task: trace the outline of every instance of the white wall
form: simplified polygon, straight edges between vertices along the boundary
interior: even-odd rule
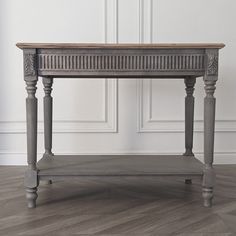
[[[16,42],[146,42],[222,42],[227,45],[220,53],[220,71],[216,94],[217,99],[215,153],[216,163],[236,163],[236,70],[233,54],[236,49],[236,28],[234,28],[236,3],[234,0],[177,0],[71,0],[0,0],[0,68],[1,74],[0,99],[0,164],[26,164],[25,113],[25,99],[26,95],[22,67],[22,52],[14,46]],[[55,80],[53,94],[54,100],[54,120],[53,149],[54,153],[93,153],[98,154],[107,153],[182,153],[184,149],[184,84],[182,80],[175,81],[153,80],[138,81],[134,80],[90,80],[70,80],[70,84],[62,80]],[[202,125],[203,97],[204,93],[202,79],[198,78],[195,93],[196,100],[195,119],[194,151],[201,160],[203,147],[203,130]],[[38,144],[39,159],[43,151],[42,100],[43,94],[41,82],[39,78],[37,95],[39,99],[39,128]]]

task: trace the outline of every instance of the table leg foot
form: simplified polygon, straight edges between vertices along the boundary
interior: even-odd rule
[[[192,184],[192,179],[185,179],[185,184]]]
[[[33,188],[26,188],[26,196],[28,208],[35,208],[36,206],[36,200],[38,196],[37,191],[37,187]]]
[[[203,188],[202,197],[203,195],[203,203],[204,207],[210,207],[212,206],[213,192],[213,188]]]
[[[183,153],[183,156],[194,156],[194,154],[191,149],[186,149],[185,153]]]
[[[52,184],[52,180],[41,180],[40,183],[44,185],[51,185]]]

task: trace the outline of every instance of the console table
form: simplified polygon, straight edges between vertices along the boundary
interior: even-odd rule
[[[138,176],[142,177],[149,176],[184,176],[186,183],[191,183],[191,176],[203,176],[202,191],[204,206],[208,207],[212,205],[213,189],[215,176],[213,166],[215,111],[215,100],[214,96],[215,86],[218,76],[218,55],[219,49],[223,48],[225,44],[84,44],[56,43],[52,44],[32,43],[18,43],[17,46],[23,50],[24,60],[24,78],[28,95],[26,99],[27,125],[27,155],[28,167],[25,173],[26,196],[29,208],[36,208],[37,188],[41,179],[50,181],[56,178],[77,177]],[[52,150],[52,98],[51,94],[53,79],[64,78],[132,78],[147,78],[160,79],[179,78],[184,79],[186,88],[185,107],[185,153],[181,155],[164,156],[152,155],[81,155],[73,156],[53,155]],[[193,140],[194,106],[194,99],[193,95],[195,82],[197,77],[202,77],[205,85],[204,112],[204,164],[198,161],[192,152]],[[41,160],[37,162],[37,99],[35,95],[38,77],[41,77],[44,87],[44,130],[45,152]]]

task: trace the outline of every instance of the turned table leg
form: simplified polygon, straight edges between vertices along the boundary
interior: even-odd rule
[[[204,77],[205,91],[206,95],[204,99],[204,157],[203,180],[203,198],[205,207],[209,207],[212,205],[213,191],[214,184],[215,180],[215,175],[213,166],[214,150],[214,141],[215,119],[215,106],[216,100],[214,96],[215,89],[215,85],[218,78],[217,73],[218,75],[218,52],[213,50],[209,50],[207,54],[207,69],[206,73]]]
[[[203,182],[203,190],[204,206],[208,207],[212,205],[213,192],[213,188],[215,177],[213,166],[214,142],[214,136],[215,114],[215,99],[213,95],[214,94],[215,86],[215,81],[211,81],[205,80],[205,86],[206,96],[204,100],[204,168],[203,173],[204,171]]]
[[[185,153],[182,155],[187,156],[194,156],[193,151],[192,153],[193,143],[193,139],[194,119],[194,96],[193,96],[195,81],[196,83],[196,78],[194,77],[188,77],[184,80],[186,88],[186,89],[185,106]],[[191,184],[193,180],[189,179],[185,179],[185,183],[187,184]]]
[[[38,78],[37,75],[37,71],[36,66],[37,62],[36,55],[36,49],[24,49],[24,79],[26,83],[26,90],[28,95],[26,99],[26,112],[27,134],[27,157],[28,167],[25,174],[24,184],[26,188],[26,197],[29,209],[36,207],[37,192],[38,182],[38,173],[36,165],[37,161],[37,105],[38,101],[35,95],[37,87],[36,88]]]
[[[53,99],[51,95],[52,88],[53,78],[48,78],[44,77],[43,80],[44,90],[45,94],[44,99],[44,141],[45,151],[44,155],[49,156],[53,156],[52,149],[52,113]]]
[[[195,81],[196,83],[196,78],[191,77],[185,79],[186,91],[187,96],[185,98],[185,148],[186,150],[184,154],[182,155],[189,156],[194,156],[193,151],[192,153],[193,143],[193,136],[194,118],[194,96],[193,96]]]
[[[45,93],[44,100],[44,142],[45,150],[44,157],[51,157],[53,156],[52,149],[52,117],[53,103],[53,99],[51,95],[53,80],[53,78],[49,77],[43,77],[44,93]],[[44,180],[43,183],[46,184],[51,184],[52,182],[52,180]]]
[[[27,127],[27,156],[28,168],[25,173],[26,198],[28,202],[28,208],[32,208],[36,207],[37,192],[38,180],[36,164],[37,160],[37,98],[35,97],[36,87],[37,81],[26,81],[27,86],[26,88],[28,95],[26,99],[26,109],[27,117],[26,115]]]

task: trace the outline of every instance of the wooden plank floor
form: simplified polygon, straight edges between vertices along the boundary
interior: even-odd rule
[[[160,177],[150,177],[146,178],[136,177],[80,179],[75,179],[68,181],[58,181],[50,185],[40,185],[37,209],[27,209],[23,184],[23,174],[26,167],[0,167],[0,235],[8,236],[21,235],[51,235],[66,236],[71,235],[122,236],[165,236],[169,235],[188,236],[236,236],[236,165],[216,166],[217,176],[217,185],[215,189],[214,207],[210,209],[202,207],[201,186],[199,178],[194,179],[192,185],[185,185],[182,178],[170,177],[166,178]]]

